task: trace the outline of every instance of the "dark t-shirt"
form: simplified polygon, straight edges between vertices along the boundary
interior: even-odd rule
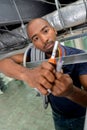
[[[68,99],[67,98],[54,96],[51,94],[49,96],[49,100],[53,111],[60,114],[64,115],[65,117],[74,118],[79,117],[85,115],[86,109],[86,108],[79,105],[80,104],[75,103]],[[75,86],[81,88],[81,84],[79,80],[79,75],[87,74],[87,63],[80,63],[78,64],[64,65],[63,68],[64,73],[68,73],[71,77]],[[75,54],[84,53],[84,51],[69,47],[62,46],[64,47],[66,51],[66,55],[71,55]]]
[[[81,106],[82,105],[76,104],[78,103],[73,102],[70,100],[66,98],[62,97],[53,96],[51,93],[49,96],[49,101],[51,105],[53,111],[57,113],[61,114],[68,118],[75,118],[79,117],[84,116],[86,112],[86,108]],[[80,64],[64,65],[63,66],[63,72],[70,75],[72,79],[75,86],[81,88],[81,85],[79,79],[79,75],[87,74],[87,63],[78,63]],[[84,53],[84,51],[77,49],[69,47],[63,46],[62,46],[65,50],[66,51],[66,55],[71,55],[75,54]],[[31,46],[27,54],[27,55],[31,62],[32,60],[32,55],[31,51],[33,47],[33,46],[32,44],[32,48]],[[36,52],[34,49],[34,52],[33,56],[36,57],[37,55],[36,56]],[[37,58],[34,58],[34,62],[35,60]],[[42,55],[38,56],[41,57],[41,56]],[[39,60],[41,59],[40,57]],[[46,56],[45,58],[47,58]]]

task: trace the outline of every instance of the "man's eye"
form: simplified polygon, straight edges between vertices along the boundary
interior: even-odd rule
[[[34,40],[32,41],[37,41],[38,39],[38,37],[36,37],[32,39]]]
[[[45,32],[43,33],[48,33],[49,30],[47,29],[43,31]]]

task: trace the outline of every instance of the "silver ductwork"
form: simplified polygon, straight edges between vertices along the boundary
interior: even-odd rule
[[[44,18],[50,22],[57,30],[61,30],[66,28],[70,28],[74,26],[81,25],[79,24],[85,23],[86,19],[86,12],[87,14],[86,10],[87,12],[86,7],[87,2],[83,3],[85,2],[82,0],[75,2],[74,3],[69,5],[65,7],[60,8],[60,11],[57,10],[49,14],[44,16],[43,18]],[[61,20],[62,18],[62,20],[64,24],[62,24]]]

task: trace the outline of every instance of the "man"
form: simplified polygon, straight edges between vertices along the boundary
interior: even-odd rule
[[[87,63],[70,65],[65,66],[64,64],[63,69],[63,73],[59,72],[55,72],[52,67],[49,63],[46,63],[46,65],[41,65],[45,67],[44,71],[45,70],[49,70],[49,72],[53,72],[51,74],[55,75],[53,81],[48,79],[50,77],[45,77],[46,79],[45,81],[41,76],[42,83],[41,81],[40,88],[42,86],[44,90],[43,91],[40,89],[38,90],[41,90],[42,94],[46,94],[46,88],[51,90],[52,93],[48,95],[50,104],[51,104],[53,116],[55,127],[56,130],[83,130],[85,115],[87,103]],[[54,43],[56,40],[56,35],[57,33],[55,29],[45,20],[41,18],[37,18],[30,21],[27,27],[27,32],[30,39],[33,42],[34,46],[44,52],[45,52],[46,58],[50,58],[54,44]],[[63,55],[70,55],[74,54],[83,53],[83,51],[73,48],[68,47],[60,46],[62,50]],[[52,83],[52,86],[49,85],[49,83]],[[57,53],[57,57],[59,55],[58,51]],[[48,83],[45,82],[48,80]],[[38,73],[40,72],[39,70]],[[45,83],[45,87],[44,85]]]
[[[29,70],[31,69],[26,68],[19,64],[23,61],[23,54],[19,54],[6,59],[0,60],[0,71],[10,77],[16,78],[17,79],[22,80],[29,84],[29,86],[37,88],[42,94],[47,95],[48,93],[48,89],[50,89],[52,93],[52,94],[49,95],[49,101],[52,107],[52,109],[55,125],[56,130],[60,130],[58,129],[65,130],[69,128],[81,130],[83,129],[85,110],[86,105],[87,107],[87,91],[86,93],[87,85],[86,81],[87,75],[87,71],[86,64],[73,65],[67,66],[63,66],[64,73],[63,73],[59,73],[55,71],[55,69],[52,65],[47,62],[41,64],[41,65],[34,69]],[[46,21],[42,19],[35,19],[28,24],[28,29],[27,27],[28,34],[30,38],[33,42],[36,47],[40,49],[46,53],[46,57],[49,58],[52,52],[53,46],[56,39],[56,30]],[[65,47],[63,47],[66,55],[70,54],[72,51],[72,55],[74,53],[79,53],[83,52],[79,50],[75,50]],[[66,74],[63,74],[65,73],[69,73],[71,75],[70,76]],[[66,122],[68,122],[68,126],[67,128],[65,121]],[[84,89],[81,89],[81,85],[83,85]]]

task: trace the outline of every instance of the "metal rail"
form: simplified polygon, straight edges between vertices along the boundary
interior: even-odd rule
[[[87,52],[79,54],[77,54],[66,56],[63,57],[63,59],[64,63],[62,64],[67,65],[71,64],[82,63],[87,62]],[[44,59],[46,60],[41,60],[33,62],[27,62],[26,65],[27,67],[32,68],[36,67],[42,63],[44,61],[48,61],[48,59]],[[57,60],[60,58],[56,58]]]

